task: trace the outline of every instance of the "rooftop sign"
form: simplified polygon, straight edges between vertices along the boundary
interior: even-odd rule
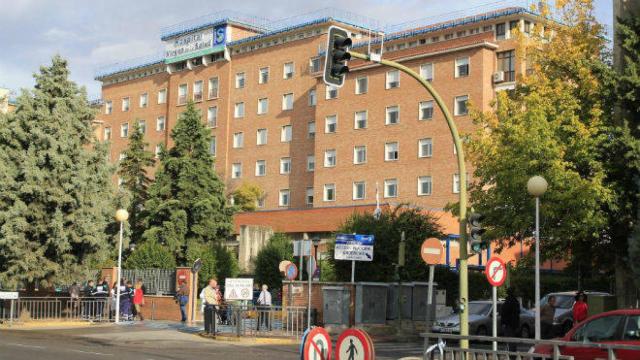
[[[186,60],[192,58],[205,55],[216,52],[224,51],[227,39],[227,25],[221,25],[216,27],[204,29],[169,39],[164,41],[165,49],[165,63],[169,64]]]

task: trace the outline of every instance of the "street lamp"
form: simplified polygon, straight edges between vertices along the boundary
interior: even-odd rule
[[[123,243],[123,236],[124,222],[128,220],[129,214],[126,209],[118,209],[115,214],[115,218],[120,224],[119,248],[118,255],[118,265],[116,287],[116,305],[115,322],[119,324],[120,316],[120,294],[121,272],[122,251]]]
[[[318,278],[319,281],[322,273],[321,270],[319,257],[318,254],[318,248],[321,242],[321,240],[319,237],[315,237],[312,241],[313,242],[316,264],[317,269],[318,267],[319,273],[319,280]]]
[[[527,183],[527,190],[530,195],[534,196],[536,201],[535,220],[535,310],[535,339],[540,341],[541,327],[540,300],[540,242],[539,219],[539,205],[540,203],[539,198],[546,192],[548,185],[547,181],[541,176],[532,176]]]

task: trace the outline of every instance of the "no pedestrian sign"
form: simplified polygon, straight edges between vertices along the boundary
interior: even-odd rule
[[[339,260],[366,261],[372,261],[373,259],[374,235],[346,234],[339,234],[336,236],[335,253],[334,259]]]
[[[492,257],[487,263],[486,267],[485,272],[487,279],[492,286],[497,287],[501,286],[505,282],[507,273],[506,266],[505,262],[501,259],[497,257]]]

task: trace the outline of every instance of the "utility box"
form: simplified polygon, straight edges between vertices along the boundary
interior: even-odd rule
[[[412,319],[413,285],[412,283],[403,283],[400,288],[400,306],[402,319],[407,320]],[[388,303],[387,310],[387,320],[394,320],[398,319],[398,283],[393,283],[389,284],[387,302]]]
[[[350,290],[348,287],[340,286],[325,286],[322,288],[323,300],[323,322],[325,326],[330,325],[342,325],[349,326],[349,314],[350,316],[349,308],[351,299],[350,298]]]
[[[373,283],[364,282],[356,284],[355,319],[356,324],[386,324],[387,304],[387,295],[389,285],[384,283]]]
[[[611,295],[587,295],[588,312],[588,316],[596,315],[603,312],[614,310],[617,308],[617,300],[615,296]]]
[[[426,313],[428,293],[428,282],[413,282],[412,315],[412,320],[417,321],[426,321]],[[431,305],[431,319],[435,319],[434,318],[436,311],[436,289],[437,283],[434,282]]]

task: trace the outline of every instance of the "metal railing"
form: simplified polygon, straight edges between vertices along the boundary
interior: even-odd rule
[[[2,311],[0,311],[0,319],[4,321],[37,321],[44,320],[51,321],[55,320],[62,321],[110,321],[111,309],[110,302],[110,298],[105,297],[85,298],[55,297],[29,297],[12,300],[4,300],[2,304]]]
[[[145,289],[145,294],[153,294],[160,295],[175,294],[176,278],[175,270],[165,269],[122,269],[122,277],[135,283],[138,280],[143,281]]]
[[[617,360],[616,354],[617,350],[637,351],[640,356],[640,346],[605,343],[570,342],[557,340],[540,340],[517,338],[481,336],[465,336],[435,333],[424,333],[420,335],[425,339],[425,344],[423,358],[431,360],[536,360],[548,359],[559,360],[574,360],[572,355],[563,355],[563,347],[600,349],[604,353],[608,360]],[[470,350],[448,345],[447,343],[455,343],[461,340],[469,340],[470,342],[487,344],[493,342],[498,343],[497,351],[479,346],[471,346]],[[545,348],[544,353],[537,353],[533,351],[534,346],[538,349]],[[518,346],[531,348],[524,352],[517,350]],[[437,340],[436,344],[429,346],[429,339]]]
[[[292,337],[301,338],[307,326],[307,307],[283,307],[279,306],[263,307],[250,305],[246,306],[240,305],[228,305],[226,306],[219,306],[216,312],[216,324],[215,328],[216,334],[220,334],[236,336],[249,336]]]

